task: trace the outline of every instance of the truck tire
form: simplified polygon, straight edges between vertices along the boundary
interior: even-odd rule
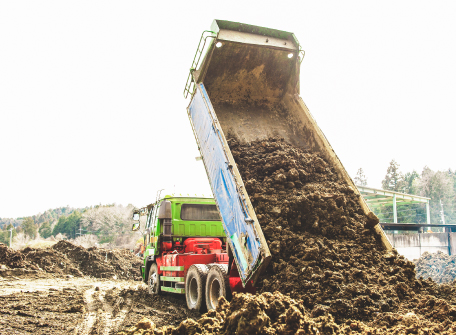
[[[149,271],[148,282],[148,286],[149,294],[154,295],[159,295],[161,291],[160,288],[160,283],[159,279],[158,268],[156,263],[153,263],[150,267]]]
[[[189,269],[186,276],[185,285],[185,292],[187,304],[188,309],[200,311],[202,306],[204,308],[204,299],[206,280],[208,269],[206,265],[200,264],[193,264]]]
[[[228,276],[228,265],[224,264],[213,264],[208,273],[206,283],[206,305],[208,311],[216,308],[218,304],[218,299],[223,296],[227,299],[229,299],[231,295]]]

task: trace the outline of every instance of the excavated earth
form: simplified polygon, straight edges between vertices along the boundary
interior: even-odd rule
[[[235,294],[231,302],[222,302],[217,309],[206,314],[198,320],[186,320],[177,327],[157,327],[146,319],[119,334],[350,334],[456,334],[456,282],[440,285],[429,279],[416,278],[415,265],[393,251],[387,252],[383,247],[373,229],[375,218],[366,216],[360,207],[358,196],[350,186],[340,180],[333,168],[317,154],[303,151],[288,144],[281,139],[272,139],[254,142],[249,145],[242,145],[233,139],[228,139],[229,144],[273,256],[271,264],[258,283],[259,295]]]
[[[427,252],[423,253],[419,259],[414,261],[416,268],[417,276],[422,277],[425,279],[430,278],[438,283],[450,283],[456,280],[456,255],[448,255],[439,251],[436,253],[431,253]]]
[[[142,261],[127,249],[110,249],[86,248],[78,246],[66,241],[60,241],[50,248],[39,249],[27,248],[20,251],[15,251],[0,243],[0,264],[2,267],[0,270],[0,276],[7,276],[12,275],[19,276],[26,275],[38,277],[58,277],[64,275],[68,275],[78,277],[87,276],[99,278],[124,279],[140,280],[140,275],[139,271]]]
[[[111,250],[92,248],[86,249],[63,240],[52,247],[44,249],[27,249],[15,251],[0,243],[0,334],[113,334],[125,327],[130,327],[145,315],[158,326],[175,325],[188,318],[198,318],[199,314],[187,310],[184,297],[172,295],[154,297],[148,294],[147,286],[139,281],[133,281],[140,278],[139,269],[141,259],[133,255],[130,251],[118,249]]]
[[[32,279],[28,277],[23,279],[12,277],[8,278],[0,278],[0,334],[114,334],[125,327],[130,327],[145,316],[151,320],[158,326],[177,325],[182,321],[199,315],[186,310],[185,300],[175,296],[166,296],[154,297],[148,294],[146,285],[137,281],[99,279],[86,277]]]

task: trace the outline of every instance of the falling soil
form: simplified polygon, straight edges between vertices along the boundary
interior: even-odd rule
[[[3,277],[11,275],[20,276],[21,274],[39,277],[52,277],[65,275],[69,275],[77,277],[88,276],[99,278],[130,279],[140,280],[140,266],[142,263],[142,259],[136,256],[128,250],[124,249],[114,249],[110,250],[106,249],[90,248],[88,249],[78,246],[66,241],[61,241],[51,247],[42,249],[25,248],[19,251],[15,251],[0,243],[0,264],[3,265],[0,274]]]
[[[438,283],[450,283],[456,280],[456,255],[448,255],[439,251],[436,253],[431,253],[427,252],[423,253],[419,259],[414,261],[416,267],[417,277],[422,277],[425,279],[431,278],[433,280]]]
[[[333,168],[317,154],[306,152],[292,146],[280,139],[270,139],[242,145],[232,138],[228,142],[244,182],[273,257],[269,266],[258,282],[259,295],[235,294],[231,303],[223,302],[217,309],[206,314],[198,321],[188,320],[175,327],[157,328],[146,320],[141,325],[127,330],[124,334],[264,334],[407,334],[453,334],[456,330],[456,284],[438,285],[431,280],[416,279],[415,265],[393,251],[386,251],[374,231],[375,217],[366,217],[359,203],[359,195],[348,185],[340,180]]]

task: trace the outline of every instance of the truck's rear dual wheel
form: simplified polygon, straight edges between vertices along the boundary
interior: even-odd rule
[[[218,304],[218,299],[222,296],[229,299],[231,294],[230,289],[228,276],[227,274],[228,270],[228,266],[224,264],[213,264],[210,269],[207,275],[206,286],[206,305],[208,311],[216,308]]]
[[[204,306],[204,299],[206,282],[206,278],[208,273],[208,269],[206,265],[199,264],[195,264],[189,267],[187,274],[185,284],[185,292],[188,309],[200,311],[201,307]]]
[[[160,284],[159,279],[158,268],[156,263],[154,263],[150,266],[148,280],[148,284],[149,294],[154,295],[159,295],[161,290],[160,289]]]

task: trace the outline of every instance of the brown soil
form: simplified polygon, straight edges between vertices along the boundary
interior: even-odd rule
[[[275,334],[279,335],[304,334],[415,334],[454,334],[456,330],[456,325],[450,325],[445,322],[436,322],[430,317],[410,312],[402,314],[390,313],[382,313],[381,318],[386,325],[378,326],[370,326],[358,320],[348,320],[343,323],[337,323],[331,314],[327,314],[316,317],[312,317],[307,309],[303,306],[302,301],[297,301],[287,296],[277,292],[273,293],[266,292],[258,295],[242,294],[235,294],[230,304],[225,299],[220,300],[219,305],[215,311],[211,311],[202,316],[199,320],[189,319],[184,321],[177,327],[166,326],[157,328],[153,321],[144,319],[135,326],[118,333],[118,335],[171,335],[194,334],[235,334],[244,335]],[[438,301],[441,307],[443,306],[442,302]]]
[[[11,278],[0,280],[0,294],[2,303],[0,307],[0,334],[112,334],[125,327],[130,327],[140,319],[145,316],[152,320],[157,326],[176,325],[190,317],[197,317],[198,314],[190,313],[181,297],[171,295],[167,296],[153,297],[147,293],[147,287],[142,283],[129,281],[96,279],[84,277],[80,278],[65,279],[53,278],[33,280],[25,279],[16,281]]]
[[[145,315],[158,326],[168,326],[177,325],[185,319],[200,317],[199,313],[191,312],[187,310],[184,296],[165,294],[157,297],[149,295],[146,284],[135,280],[140,279],[139,267],[142,262],[141,258],[135,256],[128,250],[117,249],[111,250],[92,248],[86,249],[62,240],[52,247],[44,249],[27,248],[20,251],[15,251],[0,243],[0,298],[2,302],[0,309],[0,334],[112,334],[125,327],[130,327]]]
[[[242,145],[230,138],[229,144],[273,256],[272,262],[258,283],[259,296],[236,294],[231,303],[224,303],[214,312],[207,313],[198,321],[188,320],[176,327],[149,329],[149,333],[160,334],[321,334],[356,333],[367,334],[453,334],[456,330],[456,284],[439,286],[431,280],[416,279],[415,266],[395,251],[389,252],[384,250],[373,231],[374,218],[366,217],[359,204],[358,196],[351,187],[340,181],[332,167],[316,154],[306,152],[291,146],[279,138]],[[134,326],[124,334],[147,333]]]
[[[113,249],[113,250],[93,248],[86,249],[66,241],[60,241],[52,247],[41,249],[26,248],[20,251],[15,251],[0,243],[0,264],[4,265],[4,269],[0,272],[0,276],[27,274],[32,274],[39,277],[51,277],[67,275],[71,275],[77,277],[88,276],[98,278],[128,279],[139,280],[140,276],[139,268],[142,263],[141,258],[137,257],[128,250],[120,249]],[[11,271],[11,269],[23,269],[23,271]]]
[[[86,249],[80,246],[77,246],[65,241],[61,241],[52,247],[55,250],[60,252],[66,256],[72,263],[76,265],[83,275],[99,278],[110,278],[117,277],[114,279],[126,279],[141,280],[140,267],[142,264],[142,259],[136,256],[128,250],[124,249],[108,249],[90,248]]]
[[[422,277],[425,279],[431,278],[433,280],[438,283],[450,283],[456,280],[456,255],[451,256],[440,252],[434,253],[425,252],[419,259],[414,261],[416,267],[417,277]]]

